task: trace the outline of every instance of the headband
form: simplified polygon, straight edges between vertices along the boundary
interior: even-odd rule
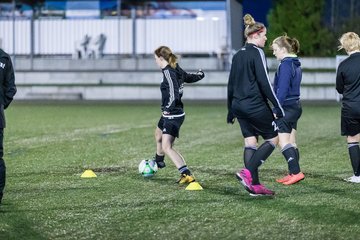
[[[263,32],[263,31],[265,27],[263,27],[258,30],[248,35],[249,36],[254,35],[252,34],[257,34]]]

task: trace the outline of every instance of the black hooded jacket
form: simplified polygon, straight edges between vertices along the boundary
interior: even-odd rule
[[[17,91],[15,83],[15,76],[13,67],[11,59],[9,55],[1,49],[0,50],[0,128],[5,128],[5,122],[4,109],[5,109],[9,106],[13,99],[13,98]]]

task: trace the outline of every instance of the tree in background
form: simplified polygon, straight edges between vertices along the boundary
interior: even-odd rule
[[[338,39],[343,33],[351,31],[360,34],[360,1],[356,0],[326,0],[325,11],[325,16],[328,28],[333,32]]]
[[[267,37],[269,43],[278,36],[286,33],[290,36],[298,39],[300,43],[301,49],[300,55],[309,56],[332,56],[336,54],[336,39],[333,34],[326,26],[323,21],[324,0],[304,0],[298,1],[278,0],[274,2],[274,7],[270,11],[268,15],[268,24],[269,24]]]

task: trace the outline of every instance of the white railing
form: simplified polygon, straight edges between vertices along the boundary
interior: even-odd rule
[[[221,18],[216,20],[210,19],[135,19],[135,29],[132,19],[94,19],[82,20],[60,19],[40,19],[34,21],[34,34],[31,33],[31,24],[30,20],[22,20],[18,21],[6,20],[0,20],[0,37],[2,44],[2,48],[10,54],[27,55],[31,53],[31,38],[34,42],[34,54],[46,55],[69,54],[74,54],[75,43],[80,40],[87,34],[94,38],[100,34],[105,34],[107,40],[105,45],[104,54],[152,54],[154,49],[161,45],[169,45],[176,53],[194,53],[207,54],[216,52],[224,43],[226,36],[226,20]],[[136,28],[136,34],[132,33]],[[133,42],[133,36],[137,38]]]
[[[31,44],[30,45],[31,34],[31,30],[30,21],[26,20],[20,20],[14,22],[10,20],[0,20],[0,36],[2,44],[2,48],[10,54],[13,54],[14,50],[16,54],[30,54]],[[15,39],[13,38],[15,35]]]

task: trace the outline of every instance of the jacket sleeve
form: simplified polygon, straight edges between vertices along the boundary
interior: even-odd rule
[[[9,106],[13,99],[17,91],[15,83],[15,77],[14,70],[13,68],[11,59],[8,57],[6,57],[6,61],[7,63],[5,67],[5,77],[3,85],[4,93],[4,107],[5,109]]]
[[[287,96],[291,81],[292,75],[292,68],[291,63],[287,62],[284,62],[280,64],[278,71],[278,78],[277,89],[274,89],[276,93],[276,95],[281,106],[283,106],[283,104]]]
[[[237,65],[236,66],[235,60],[236,56],[234,56],[232,60],[232,64],[231,67],[228,81],[227,96],[227,103],[228,111],[231,111],[232,102],[233,98],[234,85],[233,83],[235,76],[235,69]]]
[[[183,76],[183,81],[186,83],[192,83],[197,82],[204,78],[205,75],[204,74],[202,71],[198,71],[197,73],[188,73],[182,69],[182,68],[178,66],[178,70],[180,71],[182,76]]]
[[[271,84],[269,78],[267,70],[267,66],[264,53],[260,49],[258,54],[255,57],[254,63],[255,71],[255,77],[257,80],[259,88],[263,95],[264,96],[271,102],[274,108],[274,112],[277,116],[281,117],[285,115],[285,114],[274,92]]]
[[[343,94],[344,88],[344,82],[341,71],[341,62],[337,70],[336,77],[336,89],[339,94]]]
[[[169,112],[171,112],[174,108],[176,104],[176,100],[180,99],[179,98],[179,83],[177,79],[176,73],[173,71],[165,70],[164,73],[166,83],[167,81],[168,89],[167,87],[168,92],[166,96],[165,103],[164,111]]]

